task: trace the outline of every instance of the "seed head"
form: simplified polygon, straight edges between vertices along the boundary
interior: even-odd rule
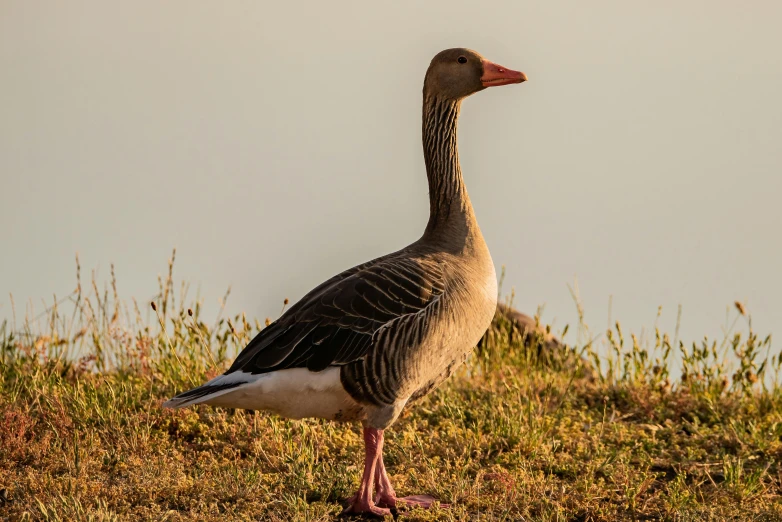
[[[151,301],[151,309],[152,307],[153,311],[157,311],[157,306],[155,302],[153,301]]]

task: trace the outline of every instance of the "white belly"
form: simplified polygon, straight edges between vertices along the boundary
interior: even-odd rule
[[[312,372],[304,368],[287,369],[258,375],[241,375],[244,379],[253,381],[203,402],[218,406],[256,410],[267,410],[288,418],[298,419],[309,417],[349,421],[362,419],[365,415],[363,407],[350,397],[344,389],[340,381],[340,369],[332,367],[320,372]]]

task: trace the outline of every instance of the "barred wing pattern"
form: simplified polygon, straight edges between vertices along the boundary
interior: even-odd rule
[[[347,366],[342,373],[343,385],[355,399],[376,404],[392,404],[396,398],[394,392],[402,379],[403,349],[419,345],[434,314],[439,311],[440,298],[445,291],[444,277],[440,263],[426,258],[413,258],[396,253],[355,267],[332,278],[310,292],[276,321],[259,333],[241,352],[226,374],[238,371],[257,374],[290,368],[305,367],[312,371],[321,371],[331,366]]]

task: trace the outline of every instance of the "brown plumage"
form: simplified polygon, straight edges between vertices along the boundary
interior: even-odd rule
[[[429,506],[434,500],[428,497],[396,498],[382,463],[383,430],[394,422],[408,402],[431,391],[460,365],[488,328],[497,306],[497,284],[494,266],[476,220],[459,165],[457,142],[457,122],[462,99],[489,86],[523,82],[526,76],[484,60],[478,53],[465,49],[450,49],[437,54],[429,66],[423,88],[423,148],[429,185],[430,217],[422,237],[406,248],[347,270],[316,287],[251,341],[224,375],[171,399],[164,406],[179,407],[200,403],[252,409],[266,409],[294,419],[311,416],[337,420],[360,420],[364,424],[367,453],[361,488],[348,507],[349,511],[382,514],[398,504]]]

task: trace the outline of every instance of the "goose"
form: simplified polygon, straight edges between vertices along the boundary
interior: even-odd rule
[[[550,352],[562,348],[562,342],[535,319],[535,318],[521,312],[517,309],[504,303],[498,303],[497,308],[496,315],[500,317],[504,317],[518,333],[527,345],[538,344],[540,349],[544,349]],[[485,346],[486,340],[486,334],[477,344]]]
[[[426,72],[423,89],[423,149],[429,188],[430,216],[422,236],[408,247],[346,270],[313,289],[249,342],[225,373],[196,388],[179,394],[162,405],[172,409],[198,404],[269,411],[290,419],[311,417],[363,424],[364,468],[358,491],[348,502],[344,512],[382,516],[399,507],[430,507],[439,503],[429,495],[397,496],[387,474],[382,455],[385,429],[392,425],[406,406],[428,394],[455,371],[485,333],[496,311],[498,286],[493,262],[476,220],[461,171],[457,147],[457,121],[463,99],[486,88],[525,82],[526,75],[486,60],[476,51],[453,47],[434,56]]]

